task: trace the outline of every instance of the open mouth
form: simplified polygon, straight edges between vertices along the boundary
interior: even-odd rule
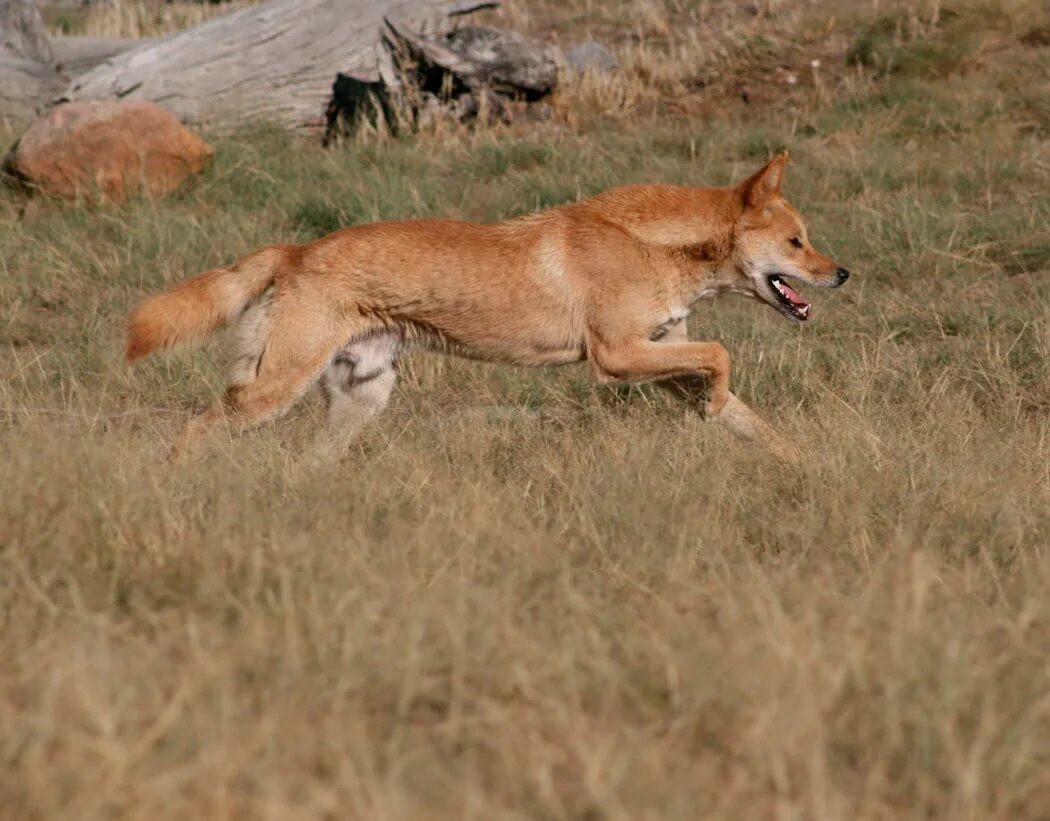
[[[804,300],[786,283],[781,274],[767,276],[767,281],[779,307],[789,316],[800,321],[808,320],[810,305]]]

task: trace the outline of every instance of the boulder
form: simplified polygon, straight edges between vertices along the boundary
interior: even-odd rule
[[[115,101],[72,102],[53,108],[33,122],[4,159],[4,170],[27,188],[56,196],[71,198],[82,196],[118,201],[143,188],[154,196],[162,196],[173,191],[188,177],[205,169],[213,158],[214,149],[163,108],[148,101]]]

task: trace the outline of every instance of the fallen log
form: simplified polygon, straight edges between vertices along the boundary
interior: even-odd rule
[[[0,118],[21,121],[30,120],[44,104],[58,93],[64,84],[62,79],[50,64],[52,59],[51,44],[38,8],[34,0],[0,0]]]
[[[55,37],[51,42],[54,65],[58,72],[68,78],[75,78],[82,75],[122,53],[153,43],[153,38],[76,36]]]
[[[424,30],[450,12],[448,0],[272,0],[238,11],[116,56],[74,80],[64,95],[71,100],[145,99],[160,103],[183,121],[227,133],[255,123],[269,123],[293,129],[320,127],[336,74],[342,72],[358,78],[378,80],[378,52],[384,19],[394,20],[406,30]]]
[[[51,66],[15,55],[0,47],[0,119],[12,120],[24,123],[32,119],[46,103],[60,93],[67,83]]]
[[[446,25],[427,31],[414,31],[387,19],[379,53],[379,77],[338,75],[327,112],[326,143],[339,134],[351,131],[363,119],[375,125],[381,117],[395,134],[404,128],[426,127],[429,122],[445,118],[464,123],[481,117],[493,121],[508,119],[513,104],[534,102],[547,96],[557,85],[560,56],[557,50],[513,31],[472,25]],[[483,4],[460,4],[459,9],[472,10]]]
[[[35,0],[0,0],[0,48],[6,50],[10,55],[39,63],[47,64],[52,62],[52,56],[50,40],[38,6]]]
[[[558,76],[558,55],[556,49],[534,41],[515,31],[479,26],[461,26],[435,35],[410,31],[389,20],[386,40],[394,55],[406,54],[413,63],[425,90],[436,91],[450,79],[474,93],[489,90],[509,97],[536,100],[550,93],[556,85]]]

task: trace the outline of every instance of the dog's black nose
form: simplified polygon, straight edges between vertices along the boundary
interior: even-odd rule
[[[846,281],[850,276],[850,271],[843,267],[838,267],[835,272],[837,277],[837,284],[840,285],[846,282]]]

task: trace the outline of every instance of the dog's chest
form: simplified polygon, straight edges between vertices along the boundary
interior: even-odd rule
[[[684,307],[677,307],[672,309],[667,317],[650,332],[650,339],[653,341],[659,341],[673,335],[682,327],[689,314],[689,310]]]

